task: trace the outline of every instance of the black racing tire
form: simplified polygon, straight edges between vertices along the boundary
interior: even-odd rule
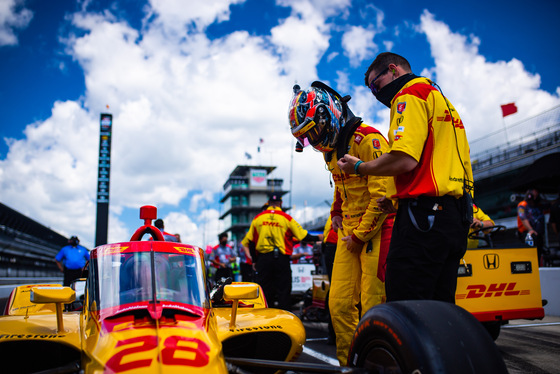
[[[427,300],[413,300],[391,302],[373,307],[363,317],[357,327],[349,352],[348,366],[365,368],[375,373],[424,373],[487,374],[507,373],[507,368],[497,347],[483,327],[469,312],[453,304]]]
[[[494,341],[498,339],[501,329],[502,322],[500,321],[491,321],[489,322],[482,322],[482,324],[488,333]]]

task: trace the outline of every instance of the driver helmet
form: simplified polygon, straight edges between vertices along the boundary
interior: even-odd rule
[[[329,152],[335,149],[340,131],[344,124],[343,109],[342,103],[338,98],[322,88],[312,86],[306,90],[298,90],[294,89],[294,96],[289,107],[289,119],[292,135],[303,145],[309,144],[315,149],[322,152]]]

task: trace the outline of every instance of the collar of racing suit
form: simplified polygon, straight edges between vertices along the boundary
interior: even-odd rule
[[[341,130],[336,147],[336,152],[337,158],[343,157],[347,152],[349,148],[348,144],[350,140],[350,136],[352,136],[357,128],[359,127],[362,122],[361,117],[357,117],[353,116],[346,124]],[[325,154],[325,159],[327,163],[332,159],[334,150]]]

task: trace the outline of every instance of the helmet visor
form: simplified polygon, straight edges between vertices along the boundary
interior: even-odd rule
[[[312,146],[316,146],[317,145],[323,141],[325,136],[325,121],[319,121],[305,133],[305,137],[307,138],[309,142]]]

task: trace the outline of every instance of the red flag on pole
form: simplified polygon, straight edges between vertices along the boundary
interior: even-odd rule
[[[510,104],[501,105],[502,113],[503,113],[503,117],[513,114],[517,112],[517,108],[515,104],[516,103],[508,103]]]

